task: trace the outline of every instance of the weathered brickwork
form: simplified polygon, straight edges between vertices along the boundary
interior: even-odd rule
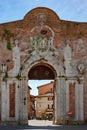
[[[50,82],[52,83],[49,83],[45,85],[39,86],[38,89],[38,95],[46,94],[48,92],[53,92],[54,90],[54,82]]]
[[[9,116],[11,117],[15,117],[15,84],[11,84],[9,88],[9,105],[10,103]]]
[[[69,89],[69,112],[73,113],[69,116],[74,117],[75,115],[75,84],[71,83],[70,82]]]
[[[9,109],[14,109],[8,104],[12,102],[10,101],[9,103],[8,98],[3,97],[3,94],[6,94],[8,90],[7,86],[11,85],[15,80],[15,84],[17,89],[15,90],[16,96],[14,100],[13,107],[19,98],[18,102],[22,102],[19,105],[17,102],[16,106],[17,108],[13,110],[16,114],[10,114],[11,116],[15,116],[14,120],[18,121],[19,117],[22,124],[27,121],[27,100],[26,96],[27,90],[27,81],[29,77],[29,73],[32,68],[38,66],[42,65],[46,67],[51,68],[53,75],[54,73],[55,87],[55,119],[56,124],[59,122],[65,123],[66,118],[66,114],[70,107],[75,115],[72,121],[83,122],[87,122],[87,68],[86,70],[87,64],[87,23],[74,22],[61,20],[54,11],[47,8],[39,7],[32,10],[26,14],[22,20],[11,22],[0,24],[0,87],[1,95],[0,104],[2,104],[1,109],[0,118],[2,121],[9,120],[10,122],[10,118],[5,115]],[[4,106],[8,102],[7,111]],[[78,111],[78,106],[80,108]],[[80,95],[77,94],[80,92]],[[20,114],[17,112],[20,111]],[[80,100],[78,100],[79,98],[80,96]],[[18,109],[23,108],[20,110]],[[75,83],[75,87],[74,84],[72,84]],[[60,117],[60,119],[57,118]],[[70,88],[69,87],[70,84]],[[69,92],[70,89],[70,93]]]

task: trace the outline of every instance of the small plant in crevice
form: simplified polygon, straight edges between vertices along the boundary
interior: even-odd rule
[[[7,59],[6,62],[10,62],[10,59]]]
[[[65,58],[63,56],[62,60],[64,64],[65,61]]]
[[[7,41],[7,48],[8,50],[12,50],[11,44],[10,41]]]
[[[80,24],[77,22],[74,24],[77,26]]]
[[[66,67],[64,66],[63,65],[64,71],[66,71]]]
[[[10,31],[11,30],[5,29],[4,28],[2,36],[8,41],[12,35]]]
[[[17,87],[18,88],[20,88],[19,84]]]
[[[8,78],[8,74],[6,70],[4,77],[3,76],[3,81],[6,81],[6,78]]]
[[[22,76],[18,73],[16,77],[19,81],[21,77]]]
[[[7,45],[6,45],[8,50],[12,50],[10,39],[13,37],[14,39],[14,33],[10,32],[10,30],[6,29],[4,29],[2,34],[2,38],[6,40],[7,41]]]
[[[20,70],[22,71],[24,67],[25,66],[21,65]]]
[[[77,77],[77,80],[80,85],[81,81],[79,77]]]
[[[8,78],[8,74],[6,70],[5,77],[6,78]]]
[[[24,97],[24,105],[26,105],[26,97]]]
[[[57,77],[61,78],[65,78],[65,76],[63,75]]]

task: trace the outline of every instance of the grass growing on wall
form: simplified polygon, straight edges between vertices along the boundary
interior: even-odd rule
[[[11,44],[10,41],[7,41],[7,48],[8,50],[12,50]]]

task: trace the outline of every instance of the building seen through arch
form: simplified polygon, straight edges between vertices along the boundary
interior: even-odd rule
[[[38,87],[38,95],[36,97],[36,119],[41,119],[39,118],[46,120],[46,119],[49,120],[53,120],[54,116],[54,81],[51,81],[50,83],[39,86]]]
[[[39,79],[41,81],[43,82],[43,85],[37,86],[37,89],[38,89],[38,94],[36,96],[34,96],[34,105],[33,106],[35,106],[33,107],[34,109],[31,110],[31,111],[35,111],[34,114],[31,115],[31,112],[29,112],[28,116],[30,120],[31,118],[36,118],[36,119],[45,119],[46,120],[46,119],[53,120],[54,116],[53,114],[54,114],[53,106],[54,106],[54,82],[53,81],[55,79],[55,72],[52,67],[47,64],[42,64],[42,63],[38,64],[34,66],[30,70],[28,74],[28,76],[30,80],[29,81],[31,80],[32,81],[33,80],[33,86],[34,86],[34,82],[35,82],[35,80]],[[46,83],[47,81],[52,81],[50,83],[44,84],[44,79]],[[29,103],[30,100],[28,100],[28,104],[31,104]],[[28,107],[29,108],[29,111],[30,111],[30,105]],[[30,85],[30,84],[29,84]],[[30,90],[30,89],[29,89]]]
[[[87,23],[83,23],[73,22],[61,20],[58,16],[53,10],[43,7],[38,7],[33,9],[24,16],[23,20],[0,24],[0,123],[1,125],[8,124],[6,125],[13,124],[17,124],[15,125],[21,124],[23,125],[28,124],[28,80],[35,79],[41,80],[44,79],[50,79],[54,80],[55,84],[54,91],[54,100],[53,123],[56,124],[63,124],[61,125],[67,124],[67,119],[70,124],[86,124],[87,122],[87,68],[86,70],[87,62]],[[48,108],[50,107],[48,103]]]

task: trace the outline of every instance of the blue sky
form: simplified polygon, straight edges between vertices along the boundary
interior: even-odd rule
[[[57,13],[61,20],[62,19],[70,21],[74,21],[87,22],[87,0],[0,0],[0,23],[11,22],[9,21],[14,21],[18,20],[23,19],[24,16],[32,9],[40,6],[41,7],[47,7],[53,10]]]
[[[31,95],[36,95],[34,96],[38,95],[38,91],[37,87],[42,85],[45,84],[49,83],[54,80],[29,80],[29,82],[28,83],[32,90],[31,91]]]

